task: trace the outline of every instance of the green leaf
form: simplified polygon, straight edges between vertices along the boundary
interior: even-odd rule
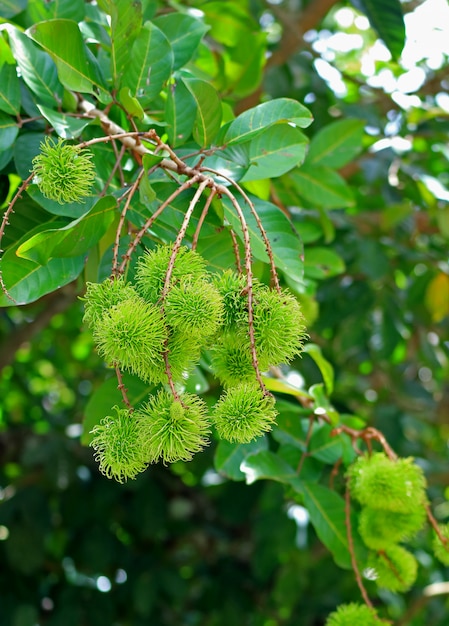
[[[18,248],[16,253],[19,257],[34,261],[43,265],[53,258],[76,257],[85,253],[101,239],[114,219],[117,204],[115,198],[111,196],[105,196],[97,201],[93,208],[86,214],[62,228],[51,229],[38,233],[21,244]]]
[[[340,437],[331,435],[333,427],[327,424],[324,424],[317,428],[314,432],[309,443],[308,451],[311,456],[324,463],[333,465],[342,458],[343,450],[343,445]]]
[[[79,119],[53,110],[47,107],[37,104],[37,106],[42,115],[47,119],[59,136],[64,139],[74,139],[80,136],[85,127],[92,123],[93,120]]]
[[[18,79],[16,66],[5,63],[0,67],[0,83],[1,87],[0,92],[0,110],[11,115],[18,115],[20,111],[21,98],[20,89],[20,84]]]
[[[304,503],[309,513],[311,522],[320,540],[331,552],[337,565],[345,569],[351,569],[351,560],[348,548],[347,534],[345,512],[345,501],[335,492],[319,484],[311,482],[304,481],[302,487],[302,491],[304,498]],[[351,528],[354,529],[354,523]]]
[[[227,125],[223,127],[217,140],[219,144],[225,144],[228,146],[249,141],[265,131],[271,126],[283,122],[290,122],[302,128],[309,126],[313,119],[309,110],[297,101],[287,98],[279,98],[259,105],[242,113],[234,120]]]
[[[107,3],[109,13],[111,17],[111,59],[113,83],[117,89],[123,76],[127,71],[131,58],[131,48],[141,28],[142,18],[142,3],[128,0],[114,0]]]
[[[173,63],[173,52],[169,42],[163,32],[151,22],[146,22],[132,45],[130,61],[122,80],[122,85],[129,87],[132,96],[138,98],[144,109],[151,100],[158,96],[164,85],[171,75]]]
[[[236,481],[245,480],[246,475],[240,469],[242,463],[248,456],[268,449],[267,437],[261,437],[247,444],[233,444],[224,440],[220,440],[216,449],[214,460],[215,469],[221,474],[232,480]]]
[[[173,12],[156,18],[153,23],[163,32],[170,43],[174,53],[174,59],[173,70],[181,68],[192,58],[196,51],[204,34],[209,30],[209,27],[199,20],[186,14]]]
[[[339,168],[350,162],[353,158],[359,154],[363,147],[363,133],[365,124],[364,120],[352,119],[340,120],[326,126],[318,131],[311,141],[307,156],[306,163],[324,165],[333,168]]]
[[[24,10],[27,5],[27,0],[0,0],[0,14],[3,18],[8,19],[13,17]]]
[[[2,277],[9,293],[19,305],[27,304],[36,300],[42,296],[55,290],[73,281],[83,270],[85,260],[84,256],[61,259],[53,259],[43,266],[16,256],[16,250],[20,244],[44,228],[45,223],[34,229],[5,252],[1,260]],[[0,306],[11,306],[15,304],[2,292],[0,298]]]
[[[19,130],[16,120],[8,115],[0,112],[0,150],[3,151],[8,150],[14,143],[18,134]]]
[[[103,418],[110,414],[112,408],[116,405],[122,407],[123,403],[122,395],[117,387],[118,383],[117,378],[114,376],[105,381],[101,386],[97,388],[90,398],[86,406],[81,441],[82,445],[88,445],[93,437],[90,432]],[[138,378],[123,371],[122,375],[123,383],[127,391],[127,395],[130,402],[135,407],[145,399],[155,386],[146,384]]]
[[[145,113],[142,107],[137,98],[131,96],[129,87],[123,87],[119,93],[119,100],[125,109],[131,116],[135,117],[140,120],[143,120]]]
[[[32,22],[34,23],[55,18],[64,18],[73,20],[77,22],[84,20],[85,14],[85,2],[82,0],[45,0],[43,1],[33,1],[28,3],[28,8],[27,12]]]
[[[109,102],[111,98],[100,69],[98,62],[84,43],[78,24],[72,20],[62,19],[53,19],[33,25],[28,31],[29,35],[51,55],[56,64],[60,81],[67,89],[84,93],[96,94],[104,103]]]
[[[354,7],[366,15],[372,27],[383,41],[395,60],[400,58],[405,42],[405,27],[403,14],[400,0],[351,0]]]
[[[170,145],[175,148],[183,144],[190,138],[197,115],[197,104],[192,94],[182,80],[178,80],[175,84],[170,86],[167,98],[165,112],[166,129]]]
[[[308,139],[299,129],[286,124],[270,126],[266,131],[253,139],[248,146],[248,155],[250,166],[248,170],[240,180],[244,181],[261,180],[265,178],[274,178],[282,175],[302,163],[305,156]],[[243,148],[246,144],[239,146]]]
[[[270,241],[276,267],[287,274],[295,280],[301,282],[303,277],[302,244],[291,222],[277,206],[254,196],[249,196],[253,203]],[[235,193],[248,225],[253,255],[258,259],[266,263],[268,262],[268,256],[257,223],[248,206],[239,194]],[[234,207],[227,196],[223,196],[222,200],[225,211],[225,216],[239,237],[243,240],[241,232],[241,226]]]
[[[22,132],[18,137],[14,145],[14,158],[16,170],[18,174],[22,179],[26,179],[32,170],[32,160],[40,151],[40,147],[45,138],[45,134],[40,132]]]
[[[354,199],[351,189],[340,175],[332,169],[328,167],[320,165],[311,165],[305,162],[302,167],[293,171],[288,174],[297,192],[313,205],[329,209],[349,207],[354,205]]]
[[[322,279],[341,274],[345,271],[345,264],[343,260],[333,249],[316,246],[310,248],[306,248],[304,256],[304,270],[308,278]]]
[[[195,122],[193,128],[193,137],[198,144],[202,147],[210,146],[219,131],[222,117],[222,113],[221,102],[217,92],[211,84],[202,80],[194,78],[183,79],[186,86],[192,95],[197,109]]]
[[[332,394],[334,386],[334,373],[333,368],[329,361],[323,356],[321,349],[317,344],[308,343],[303,347],[303,352],[307,353],[311,357],[318,367],[320,371],[324,381],[327,393]]]
[[[63,87],[58,78],[57,69],[51,57],[45,52],[41,50],[24,34],[11,27],[8,30],[9,39],[11,47],[22,77],[26,84],[42,105],[53,107],[59,105],[62,99],[63,91]]]
[[[27,191],[28,195],[37,203],[47,211],[54,215],[75,218],[79,218],[88,212],[93,206],[97,200],[96,196],[87,197],[83,203],[69,203],[61,204],[56,201],[46,198],[40,191],[36,184],[32,184],[28,186]]]
[[[262,451],[249,455],[242,462],[240,468],[245,475],[246,482],[249,486],[258,480],[265,479],[270,479],[278,482],[291,484],[297,482],[298,478],[294,469],[282,458],[270,450],[262,450]]]

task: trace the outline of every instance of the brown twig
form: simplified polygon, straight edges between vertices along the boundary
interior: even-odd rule
[[[192,239],[192,250],[196,250],[198,242],[201,229],[205,219],[207,215],[213,199],[217,193],[216,189],[213,187],[211,192],[209,196],[206,201],[205,205],[198,221],[198,224]]]
[[[240,258],[240,252],[237,237],[234,230],[231,228],[229,231],[232,241],[235,259],[236,261],[236,268],[238,273],[242,275],[242,268]]]
[[[130,414],[135,410],[131,404],[127,395],[127,390],[124,385],[121,371],[118,365],[114,363],[114,366],[118,382],[117,389],[119,389],[122,395],[123,402],[128,407]]]

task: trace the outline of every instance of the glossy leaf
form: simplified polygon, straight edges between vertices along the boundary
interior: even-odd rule
[[[343,450],[343,445],[340,437],[331,435],[333,427],[327,424],[323,424],[317,429],[313,433],[308,447],[308,451],[311,456],[324,463],[332,465],[342,458]]]
[[[366,15],[372,27],[377,33],[396,60],[400,57],[405,43],[405,27],[403,14],[400,0],[351,0],[352,4],[360,11]]]
[[[33,302],[43,296],[69,283],[79,275],[83,269],[85,260],[84,256],[65,258],[54,258],[44,265],[40,265],[35,262],[16,257],[16,249],[21,243],[46,227],[42,225],[29,233],[14,247],[7,250],[2,257],[2,274],[4,282],[9,293],[19,305]],[[8,307],[16,304],[1,292],[0,297],[0,306]]]
[[[84,93],[98,94],[103,102],[109,102],[111,98],[100,69],[98,62],[84,43],[78,24],[72,20],[62,19],[55,19],[33,25],[28,31],[29,35],[51,55],[57,66],[59,79],[67,89]]]
[[[87,213],[93,206],[98,199],[94,196],[87,197],[84,202],[74,203],[67,203],[61,204],[56,201],[46,198],[40,191],[36,184],[32,184],[28,186],[27,191],[28,195],[37,203],[47,211],[54,215],[74,218],[78,218]]]
[[[282,458],[270,450],[264,450],[248,456],[242,461],[240,468],[245,475],[246,482],[249,486],[258,480],[269,479],[279,482],[291,484],[297,482],[297,478],[296,471]]]
[[[149,102],[159,94],[171,74],[173,65],[173,52],[170,44],[163,32],[157,26],[147,21],[132,45],[129,65],[122,79],[122,85],[129,87],[131,95],[139,99],[141,105],[145,108]]]
[[[13,17],[24,10],[27,4],[27,0],[0,0],[0,14],[3,18],[8,19]]]
[[[61,138],[66,139],[74,139],[80,136],[85,127],[92,123],[92,120],[80,119],[58,112],[43,106],[37,105],[39,110],[42,114],[50,123]]]
[[[312,121],[312,116],[309,110],[297,101],[286,98],[279,98],[259,105],[242,113],[238,117],[223,128],[217,140],[219,144],[225,144],[228,146],[249,141],[265,131],[271,126],[283,122],[290,122],[302,128],[309,126]]]
[[[274,178],[282,175],[302,163],[305,157],[308,138],[298,129],[286,124],[272,126],[266,131],[249,142],[247,149],[249,168],[241,179],[243,181],[261,180],[267,178]],[[240,148],[247,147],[243,144]]]
[[[0,150],[4,151],[10,148],[14,143],[18,134],[19,130],[16,120],[12,117],[0,112]]]
[[[261,437],[247,444],[233,444],[221,439],[217,446],[214,459],[215,469],[221,474],[232,480],[236,481],[245,480],[246,474],[240,469],[243,462],[248,456],[268,449],[267,437]]]
[[[88,446],[93,437],[90,431],[105,417],[111,414],[111,409],[116,405],[122,408],[123,402],[122,394],[117,387],[118,383],[115,375],[109,378],[99,387],[95,391],[89,399],[84,412],[83,432],[81,436],[81,443]],[[126,372],[122,373],[123,382],[127,391],[127,395],[130,402],[133,406],[136,406],[146,399],[153,388],[153,386]]]
[[[192,58],[196,51],[204,34],[208,31],[209,27],[199,20],[189,15],[180,13],[167,13],[169,14],[159,16],[154,20],[154,24],[163,32],[170,43],[174,56],[173,70],[181,68]]]
[[[1,87],[0,92],[0,110],[11,115],[18,115],[20,111],[21,98],[19,80],[17,74],[17,69],[15,65],[11,65],[4,63],[0,68],[0,83]]]
[[[357,119],[347,119],[337,121],[324,127],[318,131],[311,141],[307,156],[306,162],[312,164],[319,164],[334,168],[339,168],[345,165],[360,153],[363,147],[362,141],[365,122]]]
[[[213,86],[209,83],[199,79],[190,78],[183,81],[190,92],[196,104],[196,116],[193,128],[193,137],[198,144],[202,147],[210,146],[217,134],[220,127],[222,116],[221,102],[217,92]]]
[[[303,274],[302,247],[301,241],[292,224],[283,212],[275,205],[250,195],[261,221],[269,236],[276,267],[301,283]],[[268,262],[268,256],[256,221],[249,208],[237,192],[235,195],[245,216],[248,226],[253,254],[258,259],[264,262]],[[226,196],[222,199],[225,212],[225,216],[239,237],[242,238],[240,221],[230,200]]]
[[[314,206],[317,206],[329,209],[349,207],[354,205],[354,200],[351,188],[347,184],[342,177],[333,170],[328,167],[320,165],[311,165],[305,162],[302,167],[294,171],[289,173],[289,175],[298,193]]]
[[[171,85],[168,91],[165,112],[165,119],[167,123],[166,129],[168,134],[169,142],[172,147],[178,147],[187,141],[191,135],[197,114],[197,104],[192,94],[183,81],[177,80],[175,84]]]
[[[142,16],[142,6],[140,2],[131,2],[128,0],[115,0],[108,2],[108,11],[111,17],[111,60],[113,81],[116,88],[119,87],[122,76],[127,72],[129,64],[132,60],[131,55],[131,47],[141,28]]]
[[[111,196],[105,196],[99,200],[89,212],[76,220],[61,228],[46,230],[35,235],[20,245],[16,252],[17,256],[31,260],[43,265],[53,258],[77,257],[85,253],[102,238],[108,229],[114,218],[116,206],[116,200]]]
[[[145,114],[143,109],[137,98],[131,96],[129,87],[123,87],[119,93],[119,98],[120,102],[128,113],[139,120],[143,120]]]
[[[85,17],[85,2],[82,0],[45,0],[44,2],[34,1],[28,3],[28,12],[30,17],[33,22],[37,22],[57,18],[70,19],[80,23]]]
[[[351,560],[348,548],[347,531],[345,523],[345,501],[335,492],[319,484],[304,481],[302,488],[304,502],[309,514],[311,522],[318,536],[322,542],[331,552],[337,565],[345,569],[351,569]]]
[[[331,364],[323,355],[319,345],[311,343],[307,343],[304,347],[303,352],[308,354],[311,357],[318,367],[320,371],[324,381],[328,396],[332,394],[334,385],[334,371]]]
[[[321,279],[340,274],[345,271],[345,264],[343,260],[333,249],[317,246],[311,248],[307,248],[304,255],[305,259],[304,266],[305,272],[308,277],[313,278]]]
[[[8,32],[11,47],[22,77],[28,87],[44,106],[52,107],[56,106],[62,101],[63,87],[58,78],[57,69],[51,57],[45,52],[39,49],[30,38],[16,29],[11,27]]]

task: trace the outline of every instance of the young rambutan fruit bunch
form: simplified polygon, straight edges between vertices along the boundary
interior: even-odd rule
[[[73,202],[81,202],[90,192],[95,176],[95,168],[91,160],[93,155],[86,150],[74,145],[68,144],[60,138],[56,141],[48,136],[40,146],[40,152],[32,161],[35,180],[40,190],[44,196],[61,204]]]
[[[329,615],[324,626],[378,626],[388,623],[378,617],[377,612],[373,609],[367,606],[356,603],[351,603],[347,604],[341,605],[334,612]]]
[[[422,469],[414,463],[412,458],[404,458],[396,460],[390,460],[382,451],[371,455],[359,456],[357,460],[348,468],[347,475],[349,482],[349,487],[353,496],[363,506],[400,513],[409,514],[424,506],[426,502],[426,481]]]
[[[195,337],[187,337],[167,327],[168,337],[168,341],[162,343],[158,349],[153,355],[153,359],[146,363],[147,379],[154,383],[168,383],[164,353],[167,352],[172,382],[179,383],[183,382],[190,372],[200,360],[201,350],[201,345]]]
[[[368,570],[372,570],[377,585],[382,588],[395,592],[404,592],[410,589],[416,580],[418,564],[416,558],[402,546],[396,545],[392,545],[384,550],[370,553],[367,564]]]
[[[210,425],[207,406],[204,401],[195,394],[181,393],[178,400],[165,390],[161,390],[154,396],[150,396],[149,401],[140,407],[134,414],[138,421],[144,443],[145,456],[151,463],[161,460],[165,463],[172,463],[176,461],[188,461],[209,443],[208,436],[210,432]]]
[[[173,250],[173,244],[168,245],[160,245],[154,249],[146,251],[139,259],[136,266],[135,285],[138,292],[146,301],[154,304],[158,303],[162,293],[165,282],[169,261]],[[201,279],[205,279],[206,275],[206,261],[196,252],[189,249],[185,246],[181,246],[178,251],[170,281],[171,286],[177,285],[182,279],[189,280],[193,282]]]
[[[299,303],[293,295],[284,290],[280,292],[263,287],[258,289],[254,296],[253,317],[254,339],[260,367],[266,371],[270,366],[282,363],[288,363],[300,354],[306,334]]]
[[[135,374],[143,380],[151,380],[155,369],[161,368],[161,351],[168,337],[168,331],[159,308],[146,302],[138,296],[127,299],[114,306],[96,323],[93,334],[100,355],[110,364],[114,364]]]
[[[271,394],[265,393],[256,384],[244,383],[238,386],[227,389],[213,408],[212,419],[219,437],[232,442],[247,443],[254,439],[271,430],[277,415],[274,398]]]
[[[449,566],[449,524],[441,524],[438,526],[442,537],[448,541],[444,544],[439,537],[435,531],[432,544],[433,550],[435,556],[439,561],[445,565]]]
[[[249,338],[245,341],[238,335],[235,332],[229,331],[219,336],[211,349],[211,368],[214,374],[225,387],[234,387],[243,382],[247,382],[256,383],[256,375],[253,364],[250,347]]]
[[[140,423],[128,409],[122,409],[113,406],[114,416],[107,416],[101,420],[99,424],[95,426],[91,432],[94,436],[90,444],[95,450],[95,459],[99,464],[100,471],[109,478],[114,478],[121,483],[125,482],[128,478],[133,479],[141,472],[145,470],[148,464],[141,438],[141,430]]]
[[[113,307],[125,300],[137,297],[137,293],[134,288],[130,283],[126,283],[122,276],[117,278],[107,279],[101,283],[94,283],[88,282],[85,296],[79,299],[84,300],[84,312],[83,322],[93,329],[99,320]]]
[[[168,323],[176,332],[189,338],[195,337],[202,343],[215,334],[221,322],[223,311],[223,301],[217,289],[210,283],[204,280],[189,280],[183,279],[169,289],[164,305],[164,312]]]
[[[394,544],[412,539],[422,528],[426,520],[426,511],[424,505],[409,513],[400,513],[386,510],[364,507],[359,516],[359,533],[366,546],[374,550],[383,550]]]

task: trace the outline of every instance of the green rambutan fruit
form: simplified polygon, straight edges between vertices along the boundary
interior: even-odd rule
[[[40,152],[32,161],[34,173],[37,185],[44,196],[61,204],[73,202],[81,202],[90,192],[95,176],[95,167],[91,160],[93,156],[90,152],[75,145],[68,144],[60,138],[56,141],[48,136],[40,146]]]
[[[265,393],[257,386],[253,384],[245,383],[236,387],[230,388],[222,395],[214,407],[212,417],[213,422],[220,437],[231,442],[246,443],[260,436],[265,432],[271,430],[277,415],[274,397]]]
[[[425,492],[426,482],[422,469],[414,463],[412,458],[404,458],[396,460],[389,459],[382,451],[371,455],[362,455],[348,469],[347,474],[352,495],[359,501],[361,505],[376,509],[388,510],[399,513],[410,514],[423,507],[426,501],[426,496]]]
[[[193,335],[202,341],[215,334],[220,324],[223,312],[223,304],[221,296],[214,286],[204,280],[181,280],[178,284],[174,285],[167,294],[164,306],[167,323],[179,333],[189,338]]]
[[[448,540],[446,544],[443,544],[435,531],[432,544],[433,550],[435,556],[439,561],[445,565],[449,566],[449,524],[440,524],[439,529],[443,537]]]
[[[230,331],[221,335],[211,350],[211,367],[214,374],[220,381],[224,385],[228,387],[234,387],[243,382],[249,382],[256,383],[256,376],[252,360],[250,348],[249,339],[245,342],[235,333]]]
[[[137,474],[145,470],[148,465],[141,437],[141,431],[140,424],[133,416],[128,409],[121,409],[116,406],[112,408],[116,412],[116,416],[108,416],[101,420],[100,424],[96,425],[91,432],[94,436],[90,444],[95,450],[95,459],[99,464],[100,471],[109,478],[114,478],[121,484],[129,478],[134,479]]]
[[[137,297],[137,293],[130,283],[126,283],[122,277],[107,279],[101,283],[94,283],[88,282],[85,295],[81,298],[84,302],[85,314],[84,312],[83,322],[93,329],[96,324],[108,310],[123,301],[132,298]]]
[[[138,292],[146,301],[154,304],[158,303],[162,293],[169,262],[173,249],[173,244],[168,245],[160,245],[153,250],[148,250],[139,259],[136,266],[135,285]],[[194,281],[202,279],[206,276],[206,262],[198,253],[187,248],[186,246],[181,246],[178,252],[171,277],[170,286],[172,287],[176,285],[183,279]]]
[[[172,463],[179,460],[188,461],[209,443],[208,438],[210,428],[207,405],[197,395],[185,393],[180,394],[179,401],[165,390],[160,390],[156,396],[150,396],[149,401],[136,411],[136,419],[138,419],[145,443],[145,450],[146,458],[151,462],[155,462],[160,459],[165,463]]]
[[[378,626],[381,624],[388,624],[384,620],[380,620],[375,610],[365,605],[354,603],[340,605],[335,611],[329,615],[324,626]]]
[[[248,301],[246,289],[247,285],[245,276],[232,270],[225,270],[222,274],[214,276],[213,283],[222,297],[223,303],[223,313],[222,324],[224,332],[231,331],[235,331],[237,325],[243,323],[245,329],[247,329],[248,309]],[[256,290],[259,284],[256,282],[254,286]]]
[[[254,294],[253,321],[255,345],[261,369],[266,370],[269,366],[283,363],[287,363],[300,354],[306,333],[300,306],[294,296],[284,290],[280,293],[276,291],[265,288],[259,290]]]
[[[382,550],[396,543],[409,540],[416,535],[423,526],[426,520],[426,511],[424,505],[409,513],[401,513],[379,509],[373,509],[369,507],[362,508],[359,518],[359,532],[365,544],[370,548],[374,550]]]
[[[150,380],[155,368],[160,367],[161,360],[160,355],[168,336],[168,332],[159,308],[146,302],[141,298],[137,296],[123,301],[111,308],[95,326],[93,335],[98,347],[99,354],[109,363],[114,364],[135,374],[144,380]]]
[[[373,570],[376,582],[379,587],[387,589],[394,592],[404,592],[410,589],[416,580],[418,563],[414,556],[404,548],[398,545],[393,545],[381,551],[369,553],[367,568]]]

